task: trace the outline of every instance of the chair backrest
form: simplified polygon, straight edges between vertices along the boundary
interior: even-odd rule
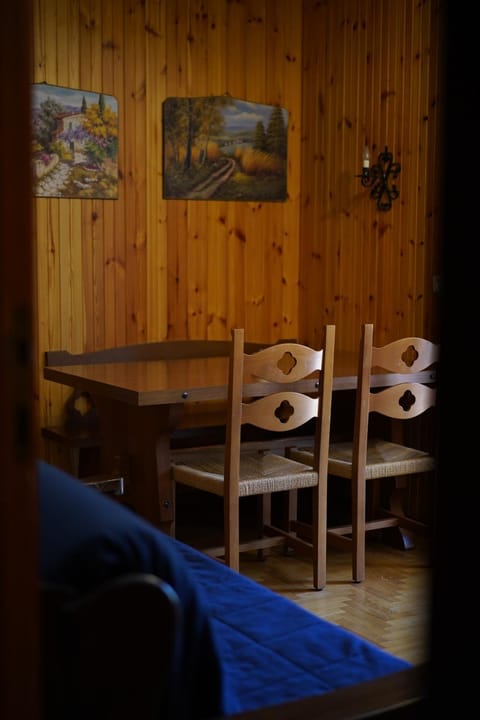
[[[423,338],[415,337],[404,337],[380,347],[373,346],[373,324],[363,324],[359,358],[359,379],[356,409],[355,430],[356,434],[355,443],[360,445],[359,452],[366,456],[369,415],[374,412],[395,420],[407,420],[418,416],[436,405],[436,390],[434,386],[410,381],[408,376],[430,368],[434,368],[439,360],[440,349],[439,345]],[[392,382],[389,387],[372,389],[372,377],[376,368],[392,373]]]
[[[242,426],[246,423],[265,430],[281,433],[286,433],[303,425],[312,419],[316,418],[315,435],[314,470],[326,472],[332,397],[335,326],[329,325],[324,328],[323,348],[318,350],[296,343],[280,343],[250,354],[245,353],[243,329],[232,329],[232,352],[230,365],[226,447],[229,466],[226,471],[230,478],[238,476]],[[253,378],[263,380],[267,384],[265,394],[258,399],[244,398],[244,384]],[[302,379],[316,377],[318,392],[313,396],[300,391],[295,387]]]

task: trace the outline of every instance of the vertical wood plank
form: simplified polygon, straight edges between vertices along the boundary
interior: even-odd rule
[[[268,243],[268,203],[250,202],[245,206],[245,264],[246,268],[245,279],[245,320],[246,336],[248,340],[261,342],[272,337],[267,317],[264,311],[267,306],[267,281],[269,270],[266,260],[266,247]],[[247,21],[249,29],[245,38],[246,47],[245,60],[246,98],[253,102],[265,104],[268,90],[267,71],[265,60],[266,54],[266,42],[267,12],[266,3],[262,0],[255,0],[247,4]]]
[[[208,261],[207,270],[207,337],[211,339],[220,339],[229,338],[227,323],[227,290],[229,279],[226,271],[228,247],[229,240],[227,234],[226,221],[229,203],[217,200],[208,204],[207,213],[207,226],[206,249]],[[221,96],[225,94],[227,87],[225,62],[217,62],[217,58],[225,56],[226,48],[226,15],[227,9],[225,3],[208,3],[207,45],[208,60],[207,77],[207,94]]]
[[[115,300],[112,311],[114,315],[115,345],[120,346],[127,344],[126,258],[126,237],[125,212],[126,177],[126,146],[130,136],[127,132],[124,95],[125,95],[125,34],[124,13],[120,11],[119,5],[116,0],[112,0],[112,36],[111,40],[112,56],[113,94],[118,102],[118,124],[119,128],[118,149],[118,200],[114,202],[114,224],[113,255],[108,264],[112,271]]]
[[[167,335],[168,304],[167,285],[167,240],[166,201],[162,199],[163,170],[162,123],[162,104],[166,96],[166,49],[165,38],[166,32],[165,3],[148,1],[146,5],[146,146],[147,150],[146,199],[146,265],[147,273],[146,318],[147,338],[151,341],[163,340]]]
[[[104,286],[105,317],[103,347],[114,347],[116,343],[116,275],[115,250],[115,233],[116,229],[115,212],[118,200],[103,201],[103,229],[104,233],[103,248]],[[116,50],[114,42],[114,33],[113,29],[115,9],[112,0],[104,0],[101,7],[101,21],[102,33],[101,52],[102,56],[101,61],[102,87],[105,94],[115,96],[114,77],[114,57]]]
[[[186,270],[188,261],[187,246],[187,201],[181,200],[170,200],[167,205],[168,245],[168,338],[188,338],[187,274]],[[188,15],[184,10],[187,3],[177,0],[177,2],[167,3],[166,9],[167,17],[166,43],[167,67],[167,97],[187,97],[187,65],[186,44]]]

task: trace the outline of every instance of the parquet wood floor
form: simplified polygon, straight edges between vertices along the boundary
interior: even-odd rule
[[[367,542],[367,569],[365,582],[358,584],[351,582],[351,566],[348,552],[332,548],[328,549],[327,571],[328,577],[327,586],[321,591],[313,590],[311,584],[311,567],[308,557],[285,556],[275,549],[264,561],[258,560],[255,553],[241,554],[241,572],[263,585],[289,598],[311,612],[358,634],[390,652],[414,664],[419,664],[429,659],[430,597],[432,571],[428,549],[423,540],[418,539],[414,549],[400,550],[374,539]],[[177,523],[177,538],[197,547],[219,542],[216,518],[206,517],[199,513],[188,512],[184,522]],[[181,512],[176,516],[182,518]]]
[[[346,628],[366,638],[390,652],[415,664],[427,661],[429,653],[429,639],[431,571],[425,546],[417,546],[409,550],[399,550],[372,540],[367,547],[367,573],[364,583],[356,584],[351,581],[350,557],[347,552],[329,548],[327,565],[328,577],[327,586],[321,591],[314,591],[311,586],[311,568],[308,558],[288,557],[273,552],[264,562],[258,561],[255,556],[244,554],[241,559],[241,571],[256,581],[289,598],[316,615]]]

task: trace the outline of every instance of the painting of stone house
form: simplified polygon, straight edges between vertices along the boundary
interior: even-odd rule
[[[40,83],[32,86],[32,136],[33,140],[32,157],[34,195],[38,197],[93,198],[114,199],[118,198],[118,104],[113,96]]]

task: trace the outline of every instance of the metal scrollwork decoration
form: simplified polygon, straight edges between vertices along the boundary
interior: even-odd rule
[[[401,169],[400,163],[394,162],[392,153],[388,151],[388,147],[386,145],[384,152],[380,153],[378,157],[378,161],[370,167],[368,147],[365,147],[363,158],[363,165],[362,174],[357,176],[361,178],[361,183],[363,187],[371,187],[370,197],[377,201],[377,209],[380,211],[387,211],[391,209],[393,200],[397,199],[399,195],[399,190],[393,182],[399,176]]]

